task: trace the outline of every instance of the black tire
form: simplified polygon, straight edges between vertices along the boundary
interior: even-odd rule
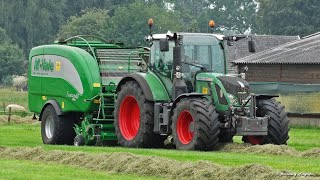
[[[219,139],[219,125],[218,114],[215,108],[210,101],[205,98],[195,98],[191,99],[185,99],[179,102],[174,110],[174,113],[172,119],[172,133],[173,141],[177,149],[184,150],[204,150],[202,151],[212,150],[218,145]]]
[[[120,145],[126,147],[146,148],[153,147],[158,147],[162,144],[161,140],[160,135],[153,133],[154,119],[154,109],[153,102],[147,101],[139,84],[133,81],[129,81],[122,85],[121,89],[118,93],[115,109],[115,119],[114,123],[116,136]],[[139,127],[136,126],[136,121],[138,121]]]
[[[74,139],[74,146],[84,146],[85,145],[85,141],[83,136],[81,135],[77,135]]]
[[[226,129],[220,129],[219,138],[219,142],[222,143],[233,143],[233,135],[227,132]]]
[[[44,144],[56,144],[60,145],[63,144],[72,145],[74,140],[75,134],[73,127],[74,125],[73,120],[68,119],[63,116],[58,116],[53,106],[49,105],[45,107],[45,108],[41,118],[41,131],[42,139]]]
[[[287,140],[289,139],[289,135],[288,134],[290,129],[289,126],[289,120],[285,111],[285,107],[278,102],[273,98],[272,99],[268,99],[260,100],[257,102],[257,116],[261,117],[266,116],[270,117],[268,124],[268,135],[266,136],[258,136],[244,137],[243,140],[252,144],[277,144],[275,145],[287,144]],[[250,140],[252,137],[255,141]],[[254,142],[258,142],[259,143],[254,143]]]

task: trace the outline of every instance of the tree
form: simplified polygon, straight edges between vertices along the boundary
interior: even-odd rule
[[[0,4],[0,16],[3,18],[0,18],[0,27],[3,27],[14,42],[16,42],[19,46],[23,48],[24,52],[27,54],[31,48],[36,45],[43,44],[53,41],[55,35],[61,23],[65,21],[63,13],[66,10],[65,3],[66,0],[57,0],[53,1],[47,0],[26,0],[20,1],[2,0]]]
[[[166,10],[163,7],[156,4],[148,3],[143,2],[145,1],[138,0],[134,2],[134,3],[116,8],[114,16],[111,18],[113,31],[112,33],[115,40],[123,42],[128,43],[135,46],[139,45],[143,45],[143,37],[149,34],[149,29],[147,24],[148,18],[153,18],[155,23],[154,22],[153,33],[166,33],[168,30],[173,31],[180,31],[182,28],[181,24],[179,20],[179,16],[175,12]]]
[[[212,19],[216,22],[217,30],[223,31],[224,30],[238,31],[239,33],[243,33],[249,28],[255,31],[255,25],[257,5],[254,0],[236,0],[232,1],[218,0],[210,0],[210,2],[200,14],[198,18],[199,23],[201,32],[209,32],[208,23],[209,20]]]
[[[259,0],[260,6],[258,13],[257,22],[259,29],[259,33],[265,34],[288,35],[297,35],[304,36],[316,32],[320,31],[320,21],[319,17],[320,11],[320,0],[289,0],[285,1],[271,0]]]
[[[1,53],[0,60],[0,78],[1,82],[6,76],[23,74],[25,71],[23,57],[24,57],[23,52],[18,46],[18,45],[12,43],[12,40],[6,35],[6,31],[4,29],[0,28],[0,55]]]
[[[102,37],[108,37],[110,34],[110,19],[108,15],[108,11],[107,10],[95,9],[88,9],[84,11],[83,11],[81,15],[79,16],[71,16],[65,25],[62,26],[59,32],[58,37],[61,38],[66,38],[77,35],[84,35],[82,34],[91,35],[96,35]]]

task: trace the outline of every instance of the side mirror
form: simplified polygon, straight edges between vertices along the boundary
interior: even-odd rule
[[[248,41],[248,44],[249,52],[253,53],[256,52],[255,42],[252,40]]]
[[[169,43],[168,39],[160,39],[160,50],[161,52],[165,52],[169,51]]]

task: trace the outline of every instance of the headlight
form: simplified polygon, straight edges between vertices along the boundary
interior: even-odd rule
[[[232,105],[239,105],[239,103],[237,97],[233,96],[235,95],[229,94],[228,93],[228,97]]]

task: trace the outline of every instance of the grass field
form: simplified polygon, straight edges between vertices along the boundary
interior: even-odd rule
[[[109,174],[104,172],[94,171],[83,168],[76,168],[65,165],[50,163],[35,162],[29,161],[24,160],[0,159],[0,179],[45,179],[60,179],[118,179],[157,179],[154,177],[146,177],[134,175],[129,174],[125,175]]]
[[[3,108],[3,103],[5,103],[5,105],[12,104],[17,104],[22,106],[28,109],[28,97],[27,99],[28,93],[26,92],[22,92],[18,91],[17,92],[15,88],[0,88],[0,109],[2,112]]]
[[[236,143],[222,147],[220,151],[206,152],[195,152],[181,151],[166,149],[139,149],[116,147],[84,147],[62,146],[43,145],[40,134],[39,122],[31,124],[4,124],[0,125],[0,146],[9,152],[19,147],[21,152],[26,151],[34,151],[33,155],[39,152],[38,156],[50,156],[58,151],[63,153],[66,157],[71,156],[75,153],[83,153],[82,156],[91,159],[104,155],[118,153],[119,159],[122,156],[135,155],[127,159],[140,159],[142,164],[149,160],[141,159],[141,157],[147,157],[159,162],[160,167],[164,162],[169,161],[171,162],[166,164],[185,163],[195,165],[199,164],[199,161],[206,161],[225,168],[235,168],[234,171],[239,170],[236,168],[242,168],[251,164],[259,164],[263,166],[262,171],[264,171],[267,166],[272,168],[271,174],[277,171],[281,171],[286,170],[297,173],[313,173],[320,174],[320,138],[319,140],[320,129],[314,129],[292,128],[290,132],[290,138],[288,146],[250,146]],[[30,170],[28,176],[41,172],[41,176],[33,176],[36,177],[44,177],[59,178],[63,176],[73,176],[73,174],[80,174],[74,178],[81,176],[77,164],[69,162],[65,164],[65,160],[59,161],[44,161],[40,160],[35,157],[21,156],[18,152],[19,159],[16,154],[0,154],[0,163],[5,164],[13,169],[16,178],[25,175],[27,170],[21,170],[17,166],[15,162],[20,161],[19,166],[26,165]],[[85,168],[92,177],[98,178],[129,179],[132,177],[151,178],[151,179],[160,177],[165,178],[169,176],[163,176],[154,172],[154,176],[137,170],[137,174],[128,167],[121,165],[126,170],[119,170],[121,175],[115,174],[109,169],[96,170],[90,166]],[[0,177],[9,177],[6,170],[0,170]],[[53,166],[59,173],[55,174],[50,173]],[[235,142],[240,142],[240,138],[235,138]],[[112,162],[116,167],[118,162]],[[43,167],[38,170],[37,166]],[[86,179],[87,175],[82,177]],[[86,166],[86,162],[85,164],[80,167]],[[135,175],[127,175],[129,173]],[[179,173],[178,177],[182,176]],[[180,166],[187,166],[184,164]],[[262,170],[258,168],[258,171]]]
[[[168,149],[139,149],[116,147],[92,147],[88,146],[82,147],[44,145],[41,139],[39,123],[31,121],[31,117],[21,118],[17,116],[12,116],[12,123],[8,124],[6,121],[7,117],[0,115],[0,179],[160,179],[237,179],[284,179],[291,178],[291,176],[281,176],[281,173],[289,174],[288,172],[298,173],[298,177],[313,174],[309,178],[313,179],[320,178],[320,129],[314,128],[306,128],[292,127],[290,133],[290,139],[287,146],[276,146],[272,145],[258,146],[252,146],[243,144],[240,137],[234,137],[235,143],[221,146],[219,151],[205,152],[200,152],[180,151]],[[27,93],[17,92],[13,89],[0,89],[0,103],[12,103],[21,105],[27,108]]]

